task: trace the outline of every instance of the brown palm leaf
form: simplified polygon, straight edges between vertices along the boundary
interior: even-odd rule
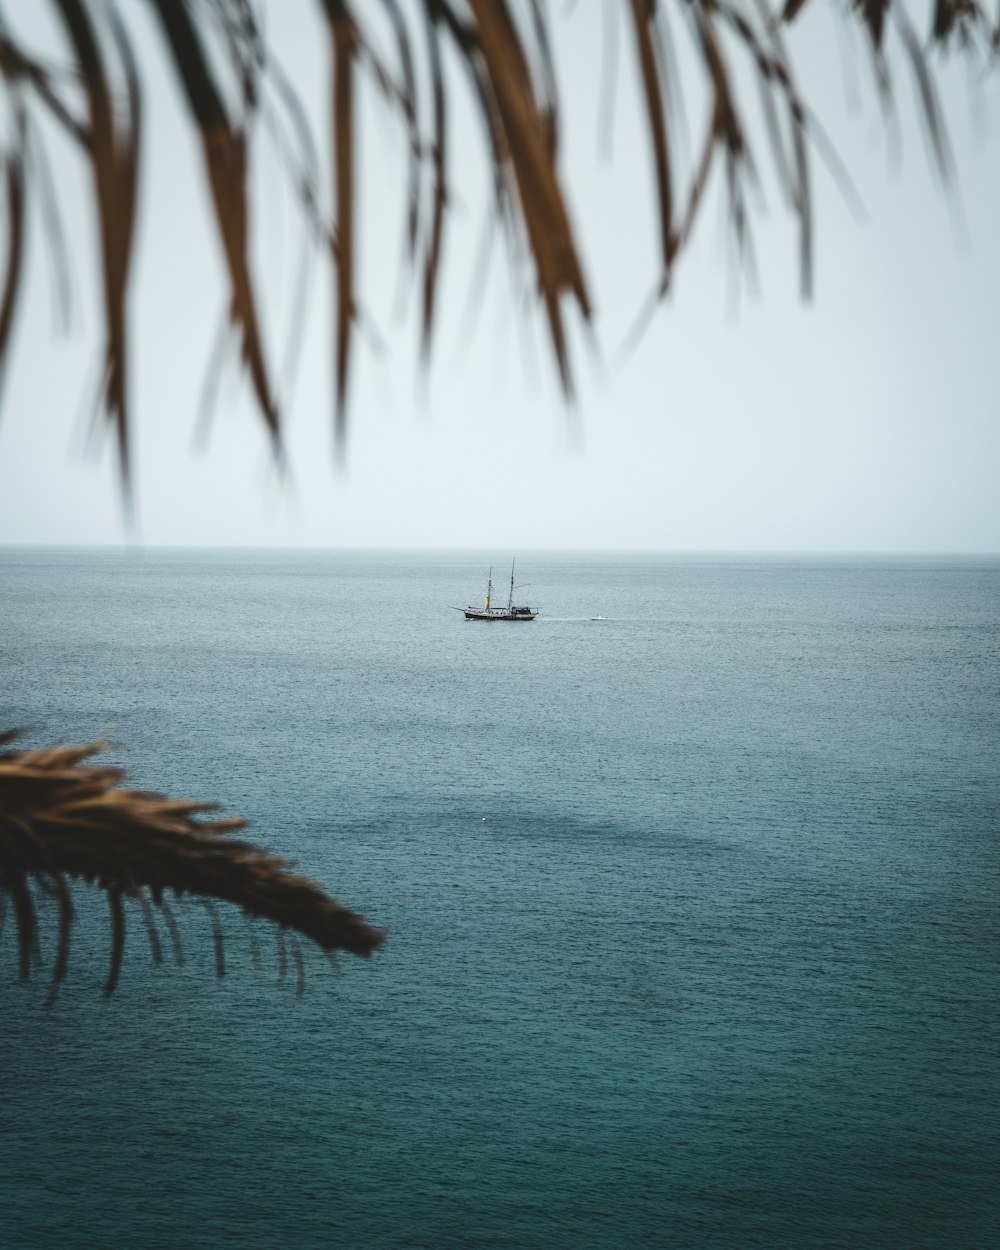
[[[367,957],[383,943],[384,934],[332,899],[315,883],[291,872],[289,862],[228,835],[246,824],[239,818],[206,821],[200,817],[214,806],[122,788],[125,774],[117,767],[86,762],[106,745],[101,741],[86,745],[0,752],[0,897],[9,896],[17,929],[20,975],[26,980],[38,956],[38,923],[32,886],[54,896],[58,907],[59,929],[53,988],[66,976],[73,911],[68,881],[78,879],[97,885],[108,897],[113,941],[105,993],[113,992],[120,972],[125,936],[124,898],[136,899],[143,912],[156,961],[161,951],[152,908],[158,908],[177,951],[180,939],[165,894],[196,896],[211,907],[217,901],[235,904],[251,917],[260,917],[311,941],[328,954],[340,950]],[[224,971],[221,930],[212,911],[219,975]],[[0,746],[9,745],[17,733],[0,733]]]
[[[25,118],[22,103],[18,100],[18,121],[19,143],[18,150],[7,155],[5,165],[7,236],[7,265],[0,302],[0,385],[2,383],[9,342],[21,288],[25,232],[24,207],[25,194],[24,153]]]
[[[354,71],[358,48],[358,28],[345,0],[323,0],[330,33],[333,74],[332,128],[336,233],[335,240],[337,327],[335,358],[336,440],[338,451],[343,452],[346,429],[346,399],[353,324],[355,317],[354,272],[354,210],[355,200],[354,177],[355,104],[354,97]]]
[[[127,409],[127,333],[126,300],[132,255],[138,169],[140,94],[138,79],[125,31],[115,17],[111,26],[125,69],[128,87],[128,121],[124,130],[115,124],[112,90],[93,23],[83,0],[54,0],[78,61],[88,111],[87,153],[93,177],[99,224],[107,342],[105,352],[105,404],[116,431],[124,488],[129,488],[129,425]]]
[[[165,40],[184,91],[194,124],[200,133],[219,237],[230,278],[230,321],[241,331],[243,360],[250,376],[259,409],[269,430],[276,456],[280,449],[280,419],[265,360],[256,305],[255,290],[248,259],[247,164],[247,137],[231,122],[205,56],[197,22],[179,0],[152,0],[164,33]]]
[[[356,258],[358,191],[364,168],[358,126],[362,81],[367,75],[398,114],[407,137],[408,159],[399,199],[405,209],[407,265],[421,255],[422,313],[418,330],[426,361],[431,343],[451,194],[446,154],[449,116],[465,103],[444,59],[451,54],[465,70],[483,122],[483,148],[493,173],[494,211],[505,227],[515,267],[527,247],[551,336],[551,356],[568,395],[572,389],[565,306],[575,304],[584,323],[591,319],[592,298],[555,148],[562,129],[556,69],[560,30],[540,0],[428,0],[412,4],[319,0],[317,11],[328,27],[332,84],[331,207],[320,207],[311,177],[296,188],[312,239],[330,252],[338,321],[332,353],[338,447],[343,448],[351,360],[363,297]],[[634,35],[633,69],[646,113],[659,223],[656,253],[649,260],[656,307],[704,206],[712,169],[721,165],[738,253],[751,257],[750,206],[756,171],[751,159],[749,110],[739,94],[745,60],[759,88],[763,118],[783,191],[797,219],[803,292],[810,293],[813,211],[809,165],[814,148],[835,166],[779,37],[781,24],[806,19],[820,6],[795,0],[630,0],[627,10]],[[126,487],[130,419],[127,406],[128,291],[135,221],[142,74],[133,61],[128,33],[133,9],[110,0],[46,0],[68,34],[72,65],[55,68],[20,44],[0,13],[0,83],[15,122],[13,140],[2,156],[0,199],[7,258],[0,289],[0,368],[9,349],[24,269],[24,234],[37,198],[45,221],[42,161],[25,161],[25,133],[40,153],[38,111],[55,119],[91,169],[98,225],[106,335],[105,404],[116,431]],[[272,57],[264,26],[246,0],[149,0],[201,144],[220,249],[230,280],[229,318],[240,336],[243,363],[278,455],[280,451],[280,411],[265,358],[260,298],[250,266],[248,165],[254,135],[226,102],[226,80],[236,81],[247,115],[273,87],[306,131],[306,112]],[[865,33],[881,105],[889,115],[894,100],[888,49],[894,37],[910,64],[936,165],[944,181],[954,174],[929,51],[954,39],[991,70],[1000,33],[983,0],[933,0],[927,41],[915,33],[904,0],[848,0],[841,8]],[[708,102],[708,130],[689,170],[673,137],[680,119],[679,53],[668,33],[667,12],[683,18]],[[396,63],[379,52],[379,25],[388,25]],[[58,251],[58,233],[49,231],[48,251]]]

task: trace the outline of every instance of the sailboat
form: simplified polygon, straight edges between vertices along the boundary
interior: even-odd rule
[[[529,607],[515,605],[513,600],[514,590],[514,560],[512,566],[508,604],[501,607],[492,606],[492,568],[490,568],[484,608],[469,606],[463,609],[455,609],[463,612],[466,620],[504,621],[532,621],[538,615],[538,611]]]

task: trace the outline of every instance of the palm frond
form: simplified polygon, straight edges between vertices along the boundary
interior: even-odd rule
[[[125,67],[128,107],[125,127],[117,126],[112,102],[112,90],[94,26],[84,0],[54,0],[77,58],[87,107],[87,153],[92,171],[98,215],[107,343],[105,349],[104,394],[106,413],[115,426],[124,489],[129,491],[129,423],[127,409],[127,336],[126,302],[133,243],[139,151],[140,92],[138,79],[125,32],[115,17],[112,30]]]
[[[655,8],[642,0],[631,0],[631,12],[655,168],[655,177],[659,206],[662,283],[666,286],[677,240],[673,230],[673,193],[660,66],[656,51]]]
[[[24,140],[26,123],[23,105],[19,105],[17,118],[18,146],[8,154],[4,163],[6,202],[7,236],[7,259],[0,302],[0,384],[2,384],[9,343],[21,288],[25,234],[25,203]]]
[[[331,38],[334,80],[332,110],[333,164],[335,175],[336,284],[337,326],[335,357],[336,443],[338,450],[343,453],[346,428],[346,397],[355,310],[354,301],[354,254],[355,242],[354,219],[354,134],[355,124],[354,73],[358,42],[357,27],[346,0],[323,0]]]
[[[425,364],[429,358],[432,336],[438,275],[441,261],[444,214],[446,203],[447,136],[445,91],[437,26],[442,20],[441,6],[434,0],[428,0],[426,17],[428,50],[432,79],[433,111],[433,136],[431,150],[434,184],[430,236],[424,265],[423,292],[422,347]]]
[[[184,4],[173,0],[151,0],[160,20],[166,42],[194,122],[200,134],[218,232],[230,279],[230,320],[241,332],[243,360],[251,379],[259,409],[268,427],[276,456],[280,449],[280,418],[265,360],[254,284],[248,260],[247,137],[231,122],[203,51],[199,28]]]
[[[336,327],[331,354],[337,446],[343,450],[357,328],[368,323],[356,257],[359,192],[364,170],[358,127],[362,83],[370,80],[396,112],[406,135],[407,157],[398,195],[404,218],[404,267],[422,287],[417,333],[426,364],[434,333],[451,198],[464,171],[449,168],[449,119],[465,103],[455,65],[463,70],[482,123],[482,146],[493,181],[493,211],[504,228],[513,269],[530,257],[536,302],[549,326],[552,361],[567,395],[574,389],[566,320],[572,309],[589,326],[594,302],[557,157],[558,137],[565,126],[556,71],[561,31],[541,0],[428,0],[412,4],[319,0],[316,11],[328,27],[331,87],[330,204],[322,205],[308,111],[273,56],[264,27],[248,0],[150,0],[166,56],[172,64],[202,153],[217,235],[229,282],[229,315],[260,413],[280,457],[282,418],[265,351],[259,292],[250,266],[248,167],[255,135],[249,121],[274,92],[291,120],[300,158],[285,156],[311,244],[327,251],[334,277]],[[784,25],[808,20],[820,5],[788,0],[772,9],[769,0],[628,0],[636,77],[646,119],[658,226],[650,268],[653,295],[643,319],[658,306],[703,209],[713,169],[720,167],[735,248],[750,264],[757,170],[751,149],[751,112],[739,93],[750,66],[780,187],[794,217],[803,295],[812,292],[813,214],[810,163],[815,149],[831,164],[842,187],[849,185],[807,102],[804,86],[781,39]],[[5,267],[0,285],[0,370],[7,363],[23,280],[25,226],[35,197],[47,222],[37,110],[54,119],[91,170],[102,272],[106,410],[116,432],[126,490],[129,452],[129,290],[136,210],[142,94],[150,85],[135,63],[128,28],[133,13],[112,0],[46,0],[68,36],[72,64],[54,70],[19,42],[0,15],[0,87],[8,99],[14,131],[3,152]],[[956,44],[987,70],[996,64],[1000,25],[981,0],[934,0],[926,39],[915,31],[904,0],[848,0],[842,15],[863,30],[881,106],[891,118],[896,87],[889,69],[892,46],[899,48],[912,75],[935,166],[946,184],[955,177],[931,51]],[[695,68],[708,104],[708,125],[689,169],[675,140],[682,118],[681,76],[667,14],[680,18],[691,34]],[[394,57],[378,49],[379,24],[388,30]],[[226,103],[226,79],[237,84],[238,104]],[[47,249],[59,250],[58,233],[48,229]],[[38,157],[25,160],[25,134]]]
[[[126,934],[125,899],[137,900],[144,918],[154,962],[163,956],[153,908],[161,915],[175,951],[181,952],[180,934],[165,895],[198,897],[210,910],[219,976],[225,971],[222,932],[213,906],[217,901],[235,905],[250,917],[263,918],[300,935],[330,954],[340,949],[366,958],[383,943],[384,934],[332,899],[315,883],[290,871],[290,863],[229,835],[246,824],[241,818],[205,819],[212,805],[126,789],[121,768],[88,762],[103,749],[104,743],[25,750],[10,749],[15,733],[0,734],[0,771],[0,895],[10,898],[17,930],[20,976],[27,979],[38,958],[38,918],[32,887],[54,897],[58,912],[57,947],[52,976],[54,988],[66,976],[73,914],[69,882],[74,879],[97,885],[108,897],[112,944],[105,993],[113,992],[121,969]]]

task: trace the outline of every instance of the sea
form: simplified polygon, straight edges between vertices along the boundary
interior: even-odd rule
[[[106,741],[135,788],[214,802],[249,821],[248,835],[389,933],[371,961],[304,950],[305,993],[283,966],[274,929],[221,905],[226,975],[217,978],[211,918],[194,900],[176,904],[186,961],[154,963],[138,906],[130,903],[124,969],[113,997],[102,996],[111,942],[105,897],[79,883],[68,980],[50,1001],[55,908],[41,895],[41,967],[22,985],[12,915],[0,939],[0,1244],[4,1249],[559,1248],[698,1250],[987,1250],[1000,1244],[1000,560],[994,558],[517,553],[518,599],[541,609],[533,624],[468,623],[453,607],[482,601],[489,566],[505,600],[509,552],[337,552],[0,549],[0,725],[25,727],[24,745]]]

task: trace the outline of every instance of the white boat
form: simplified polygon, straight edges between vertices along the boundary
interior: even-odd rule
[[[508,604],[502,607],[492,606],[492,568],[490,568],[484,608],[470,607],[454,609],[462,612],[467,620],[492,621],[530,621],[536,618],[538,611],[526,606],[514,605],[514,560],[512,566]]]

